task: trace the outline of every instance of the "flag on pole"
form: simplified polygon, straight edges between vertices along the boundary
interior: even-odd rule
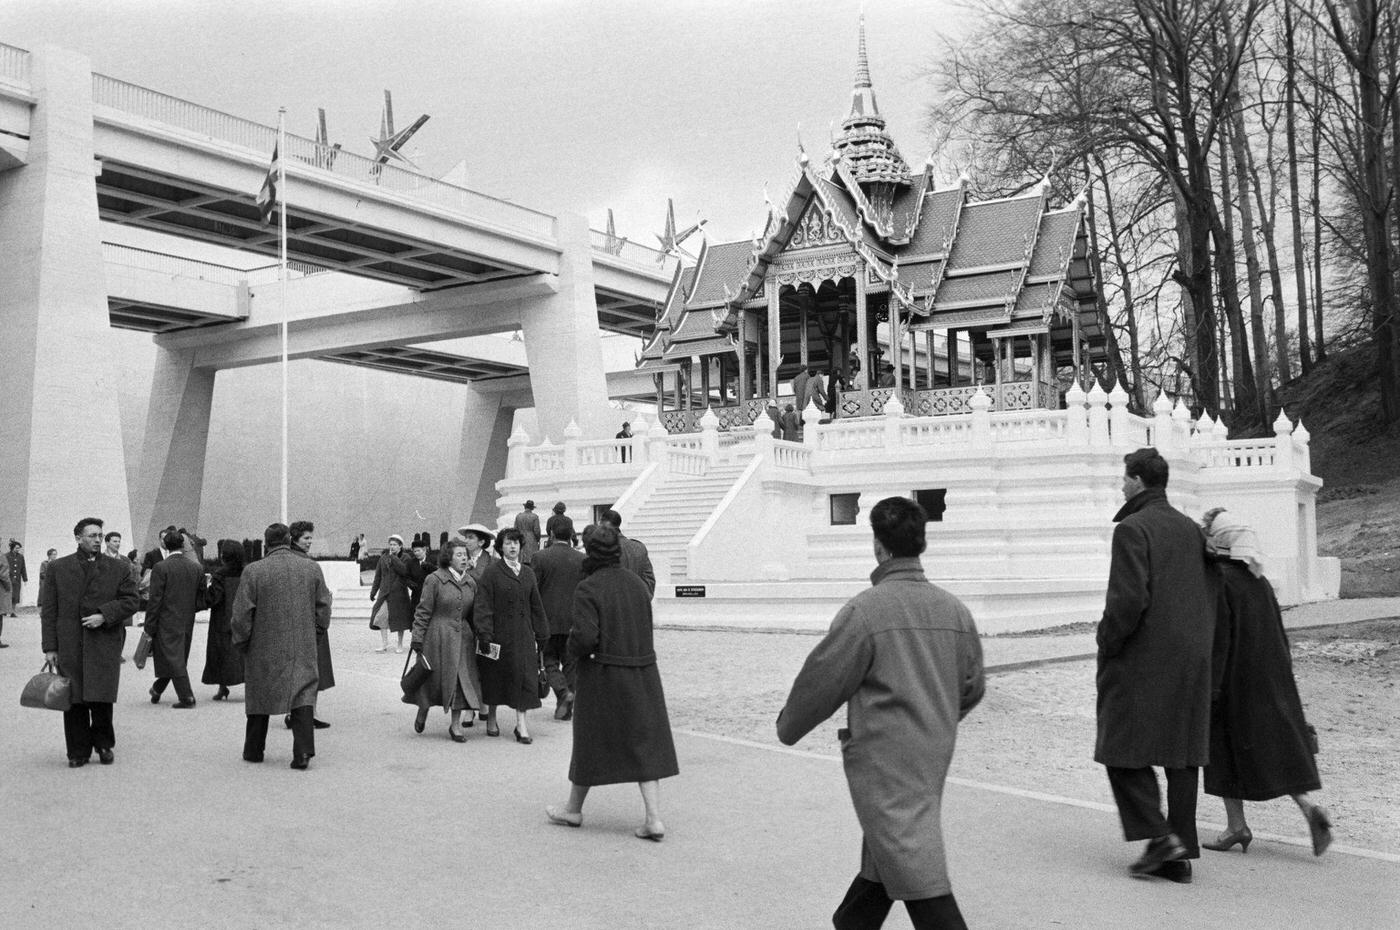
[[[269,169],[256,199],[261,215],[261,222],[265,225],[270,224],[273,212],[276,208],[278,199],[277,180],[279,173],[279,146],[275,144]]]

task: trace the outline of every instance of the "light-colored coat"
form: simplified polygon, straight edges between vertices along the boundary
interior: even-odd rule
[[[423,655],[432,669],[430,676],[418,692],[418,706],[423,707],[439,706],[451,711],[459,686],[466,706],[459,709],[480,708],[480,686],[475,657],[475,633],[468,620],[475,596],[477,581],[467,573],[459,583],[447,568],[441,568],[425,577],[416,612],[412,633],[412,641],[423,645]]]
[[[951,894],[941,829],[941,795],[954,749],[958,721],[981,700],[984,689],[982,650],[968,609],[955,596],[929,583],[917,558],[892,558],[871,573],[872,588],[857,595],[839,611],[825,637],[811,652],[796,680],[776,726],[781,742],[792,745],[847,703],[847,729],[840,733],[845,771],[855,810],[863,832],[861,877],[883,884],[893,900],[914,900]]]
[[[318,681],[317,628],[328,630],[332,600],[319,565],[284,546],[273,548],[263,559],[248,566],[242,575],[230,623],[233,645],[245,651],[246,715],[282,715],[297,707],[315,705]]]

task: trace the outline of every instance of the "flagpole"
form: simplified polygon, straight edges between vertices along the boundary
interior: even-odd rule
[[[281,440],[280,505],[281,522],[288,525],[288,329],[286,296],[287,280],[287,232],[285,162],[286,156],[285,133],[285,107],[279,107],[278,143],[278,158],[279,272],[280,329],[280,356],[282,385],[281,408]]]

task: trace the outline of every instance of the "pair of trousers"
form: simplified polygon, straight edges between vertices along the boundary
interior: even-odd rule
[[[113,704],[106,702],[73,703],[69,709],[63,713],[64,732],[68,759],[88,760],[94,749],[113,749],[115,744],[113,721]]]
[[[293,756],[309,758],[315,755],[314,736],[314,708],[310,704],[291,709],[291,727],[293,735]],[[243,752],[243,758],[248,761],[263,761],[266,741],[269,725],[269,714],[248,714],[245,729],[245,742]]]
[[[893,904],[883,884],[865,879],[858,875],[853,881],[844,899],[833,915],[833,924],[836,930],[876,930],[882,926]],[[952,893],[944,896],[905,901],[906,909],[915,930],[968,930]]]
[[[157,677],[154,681],[153,690],[157,695],[163,694],[168,684],[173,683],[177,698],[182,702],[195,700],[189,676],[181,676],[172,678]]]
[[[577,675],[576,661],[569,657],[567,647],[569,633],[550,635],[544,647],[544,662],[550,685],[557,697],[561,697],[565,691],[571,692],[576,691]]]
[[[1199,858],[1200,854],[1196,824],[1199,772],[1198,767],[1164,768],[1167,784],[1167,812],[1164,819],[1161,809],[1160,790],[1154,769],[1149,767],[1131,769],[1107,766],[1107,773],[1123,827],[1125,839],[1129,841],[1162,837],[1174,832],[1188,852],[1188,858]]]

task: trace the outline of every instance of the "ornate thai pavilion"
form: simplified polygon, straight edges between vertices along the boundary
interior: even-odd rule
[[[820,371],[830,389],[827,416],[846,417],[878,414],[895,391],[909,415],[962,413],[981,384],[997,409],[1059,408],[1061,369],[1103,360],[1104,340],[1088,249],[1083,200],[1053,208],[1047,180],[1018,196],[981,202],[970,199],[965,175],[950,187],[936,187],[931,162],[916,172],[905,162],[888,132],[871,83],[862,21],[851,109],[824,160],[815,164],[799,146],[796,177],[785,202],[769,203],[765,231],[754,240],[704,244],[693,263],[681,262],[638,365],[656,372],[658,413],[670,432],[692,431],[706,408],[714,410],[723,429],[751,423],[768,404],[786,404],[789,382],[803,368]]]

